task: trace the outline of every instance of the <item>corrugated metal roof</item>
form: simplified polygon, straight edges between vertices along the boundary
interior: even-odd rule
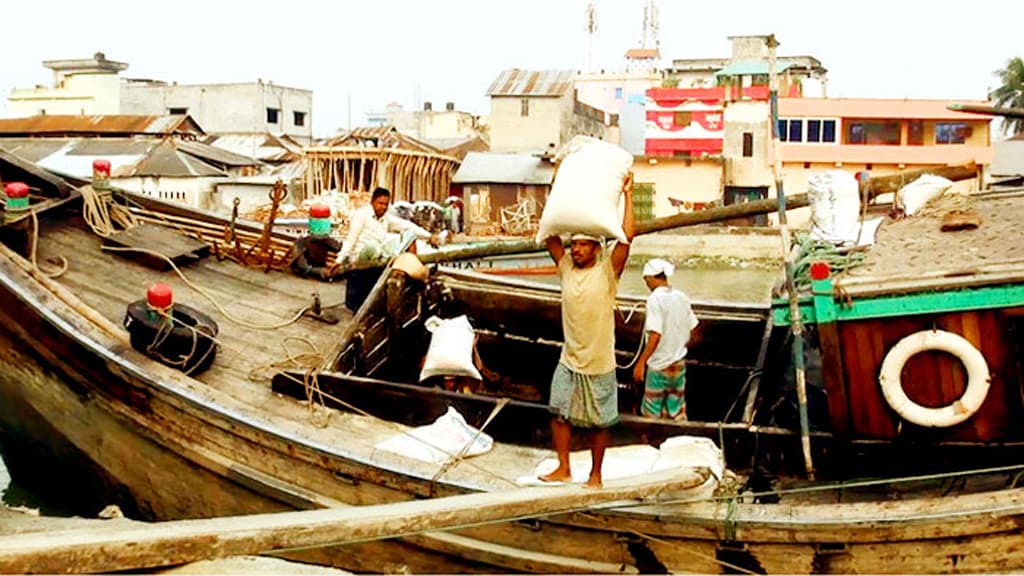
[[[488,89],[485,95],[492,96],[560,96],[565,94],[573,88],[573,80],[575,72],[571,70],[553,70],[531,71],[516,69],[509,69],[501,72]]]
[[[200,176],[228,176],[227,173],[178,150],[174,142],[170,141],[165,141],[149,152],[146,156],[124,175],[129,176],[193,177]]]
[[[175,143],[178,149],[203,160],[209,161],[228,166],[261,166],[263,163],[251,157],[235,153],[222,148],[198,142],[180,141]]]
[[[469,152],[465,157],[453,178],[451,183],[494,183],[551,185],[555,171],[553,166],[537,157],[527,154]]]
[[[111,165],[111,175],[116,177],[124,174],[125,170],[129,170],[145,157],[145,153],[135,153],[115,154],[107,153],[100,155],[69,154],[75,147],[78,141],[70,140],[60,149],[36,162],[41,167],[62,174],[90,180],[92,176],[92,162],[97,159],[103,159],[109,161]]]
[[[69,143],[70,139],[43,139],[21,138],[0,138],[0,147],[24,160],[35,163],[61,149]]]
[[[189,115],[158,116],[136,115],[42,115],[20,118],[0,119],[0,134],[18,135],[101,134],[121,135],[128,134],[156,134],[160,135],[179,134],[192,134],[201,135],[205,134]]]
[[[293,160],[302,156],[302,148],[289,138],[268,134],[227,134],[214,136],[207,140],[208,144],[237,154],[254,158],[266,162],[281,162]]]
[[[375,127],[357,127],[334,138],[328,140],[325,146],[365,146],[370,143],[374,148],[384,149],[400,149],[435,154],[442,154],[441,150],[422,141],[402,133],[392,125],[386,125]]]

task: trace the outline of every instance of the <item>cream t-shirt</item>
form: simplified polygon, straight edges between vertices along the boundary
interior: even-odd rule
[[[564,340],[560,361],[575,372],[588,375],[601,375],[615,370],[615,331],[614,310],[618,279],[610,260],[605,254],[607,250],[602,250],[594,264],[588,268],[582,269],[574,267],[571,256],[567,251],[562,257],[558,265],[562,294],[562,321]]]

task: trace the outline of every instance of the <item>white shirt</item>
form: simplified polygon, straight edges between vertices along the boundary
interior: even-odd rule
[[[667,286],[659,286],[647,297],[645,331],[659,333],[661,337],[658,345],[648,360],[647,367],[656,370],[662,370],[684,358],[687,352],[687,345],[691,332],[699,323],[692,310],[688,297],[680,291]]]
[[[387,244],[387,237],[389,232],[409,232],[420,238],[428,238],[432,235],[421,227],[410,221],[400,218],[389,211],[379,218],[375,216],[372,206],[368,205],[353,211],[351,215],[349,231],[339,256],[339,260],[350,257],[358,257],[366,245],[377,246],[383,246]]]

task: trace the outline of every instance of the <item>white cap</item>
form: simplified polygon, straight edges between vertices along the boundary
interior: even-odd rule
[[[663,259],[656,258],[648,261],[643,268],[642,274],[644,277],[664,274],[666,278],[670,278],[673,274],[675,269],[671,263]]]
[[[580,233],[571,235],[571,241],[576,241],[581,240],[594,242],[599,244],[604,240],[601,238],[596,236]]]

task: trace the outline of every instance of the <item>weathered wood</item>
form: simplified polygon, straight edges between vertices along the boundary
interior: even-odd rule
[[[888,175],[870,177],[867,186],[871,198],[886,193],[895,193],[903,186],[926,174],[936,175],[954,181],[969,180],[977,177],[979,172],[979,166],[973,163],[960,165],[907,170]]]
[[[119,247],[153,251],[164,255],[179,266],[206,256],[210,250],[210,246],[204,242],[200,242],[167,228],[151,225],[140,225],[111,235],[103,241],[105,246]],[[130,257],[138,260],[148,267],[160,270],[170,270],[169,262],[146,253],[128,253]]]
[[[106,572],[173,565],[200,560],[230,556],[262,553],[300,547],[314,547],[387,538],[489,522],[505,521],[526,517],[539,517],[599,506],[656,501],[660,498],[701,486],[711,475],[706,469],[677,469],[644,476],[609,481],[602,490],[592,490],[579,485],[522,488],[501,493],[483,493],[365,507],[356,507],[208,519],[176,521],[141,527],[103,527],[8,536],[0,544],[0,571],[17,573],[38,572]]]
[[[835,322],[817,324],[817,330],[822,360],[822,377],[828,400],[831,431],[843,436],[848,430],[849,411],[846,394],[846,386],[843,374],[844,358],[837,326]]]
[[[1024,108],[1002,107],[954,103],[947,106],[948,110],[981,114],[1000,116],[1008,118],[1024,118]]]

